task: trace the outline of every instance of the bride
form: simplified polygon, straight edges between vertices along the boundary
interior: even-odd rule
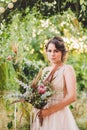
[[[49,100],[49,102],[43,109],[39,111],[37,119],[34,121],[32,126],[31,130],[79,130],[77,126],[74,118],[68,106],[73,102],[76,100],[76,79],[75,72],[72,66],[64,63],[64,62],[66,55],[67,50],[66,52],[65,44],[62,38],[60,37],[55,37],[50,40],[49,41],[46,45],[46,52],[49,62],[50,60],[51,65],[45,68],[43,71],[42,75],[47,71],[49,70],[49,73],[46,77],[45,81],[47,80],[51,82],[54,90],[56,91],[56,95],[55,93]],[[40,125],[39,120],[40,122],[42,118],[43,119],[43,123],[44,124]],[[55,70],[54,74],[52,75],[49,74],[52,72],[52,70]]]

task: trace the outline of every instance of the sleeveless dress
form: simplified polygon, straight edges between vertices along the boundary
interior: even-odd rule
[[[38,117],[35,118],[32,126],[30,130],[79,130],[77,126],[74,118],[68,106],[66,107],[65,107],[61,110],[52,114],[51,115],[44,118],[43,120],[43,124],[41,127],[40,125]],[[54,76],[54,80],[52,82],[53,88],[56,92],[56,94],[54,94],[51,98],[50,96],[48,104],[43,108],[46,108],[53,105],[58,103],[62,101],[60,100],[63,100],[64,96],[64,90],[65,84],[64,77],[63,72],[64,74],[64,70],[67,65],[63,65],[62,67],[58,68],[56,72],[55,71],[53,78]],[[50,72],[52,71],[51,67],[46,67],[48,68],[45,68],[44,72],[45,72],[49,70]],[[37,114],[38,110],[36,108],[34,112],[35,113]]]

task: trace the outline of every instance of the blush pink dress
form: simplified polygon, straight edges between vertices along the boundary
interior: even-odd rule
[[[79,130],[77,126],[74,118],[68,106],[66,107],[65,107],[61,110],[52,114],[49,116],[45,117],[43,121],[43,125],[41,127],[40,125],[38,117],[35,118],[32,125],[31,130]],[[54,80],[52,82],[53,88],[56,92],[56,94],[54,94],[50,99],[49,97],[49,101],[48,103],[45,107],[45,108],[51,106],[60,102],[61,102],[62,99],[63,101],[64,96],[64,92],[65,82],[63,73],[64,73],[65,68],[67,68],[67,66],[72,67],[68,65],[63,65],[62,67],[58,68],[56,72],[54,74]],[[52,68],[50,67],[46,67],[48,68],[45,68],[44,72],[48,71],[48,69],[50,73],[52,70]],[[35,113],[36,113],[39,111],[35,109]],[[48,73],[47,77],[49,75]]]

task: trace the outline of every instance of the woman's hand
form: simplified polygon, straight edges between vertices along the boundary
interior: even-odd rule
[[[38,114],[39,119],[40,118],[43,118],[50,115],[51,113],[50,108],[45,108],[47,109],[41,109]]]
[[[43,118],[47,116],[49,116],[49,112],[48,109],[41,109],[38,113],[39,120],[41,127],[43,124]]]

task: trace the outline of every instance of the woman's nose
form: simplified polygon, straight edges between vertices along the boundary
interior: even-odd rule
[[[54,56],[56,54],[53,52],[51,52],[51,55]]]

